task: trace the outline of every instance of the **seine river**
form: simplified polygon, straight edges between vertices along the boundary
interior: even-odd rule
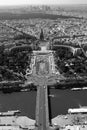
[[[50,110],[52,118],[60,114],[66,114],[69,107],[70,108],[75,108],[73,107],[77,108],[82,106],[86,106],[87,104],[87,90],[81,91],[77,91],[63,90],[51,89],[49,95],[51,111]],[[19,92],[15,93],[7,94],[0,93],[0,111],[3,112],[1,111],[16,110],[21,110],[21,115],[24,115],[29,117],[35,119],[35,114],[36,98],[36,91],[32,91],[30,92]]]

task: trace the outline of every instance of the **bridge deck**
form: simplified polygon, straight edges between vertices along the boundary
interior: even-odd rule
[[[42,80],[42,85],[39,85],[37,88],[37,92],[36,107],[36,125],[38,130],[47,130],[49,127],[49,117],[48,102],[48,92],[47,85],[43,83],[43,82]],[[44,78],[43,80],[45,81]]]

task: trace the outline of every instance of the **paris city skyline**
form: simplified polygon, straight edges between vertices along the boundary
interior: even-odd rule
[[[0,6],[4,6],[15,5],[39,5],[37,4],[42,5],[49,5],[52,4],[50,5],[55,4],[87,4],[87,0],[72,0],[74,1],[70,0],[14,0],[16,1],[8,0],[0,0]]]

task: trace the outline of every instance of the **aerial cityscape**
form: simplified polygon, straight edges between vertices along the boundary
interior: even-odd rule
[[[87,128],[87,72],[87,4],[63,5],[48,4],[38,5],[30,5],[6,6],[8,5],[0,6],[0,130],[63,130],[86,130]]]

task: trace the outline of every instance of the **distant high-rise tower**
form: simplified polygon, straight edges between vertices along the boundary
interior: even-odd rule
[[[42,30],[41,28],[40,39],[40,40],[44,40],[43,28]]]

